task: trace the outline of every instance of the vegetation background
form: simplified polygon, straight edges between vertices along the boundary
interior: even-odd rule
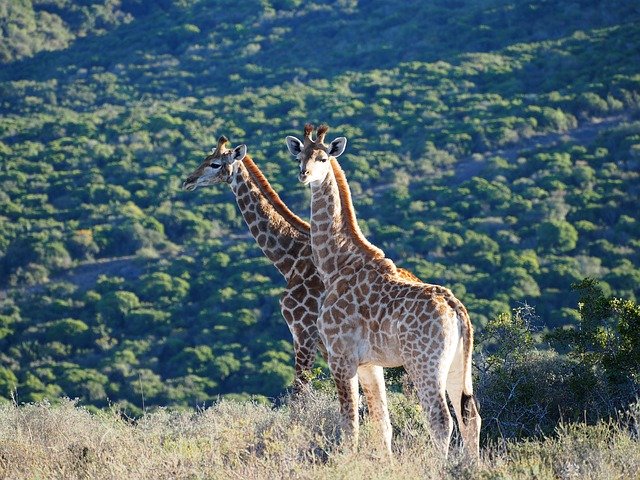
[[[8,0],[0,4],[0,398],[23,403],[70,396],[92,410],[112,406],[134,417],[158,405],[179,408],[207,407],[218,398],[268,400],[284,393],[294,377],[291,339],[276,302],[284,283],[249,236],[227,187],[181,192],[181,180],[205,157],[219,134],[248,145],[250,153],[293,210],[307,217],[309,193],[295,182],[295,166],[283,143],[286,134],[300,135],[304,122],[328,122],[331,134],[348,136],[349,146],[341,161],[347,173],[363,232],[394,260],[426,281],[448,285],[467,306],[477,330],[477,383],[488,437],[517,437],[553,431],[560,416],[596,420],[632,403],[639,386],[640,219],[640,7],[637,1],[555,0],[357,1],[233,0]],[[400,381],[391,374],[391,389],[399,390]]]

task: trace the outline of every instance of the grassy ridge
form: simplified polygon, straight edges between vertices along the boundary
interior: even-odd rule
[[[371,430],[367,428],[359,453],[352,455],[336,450],[337,402],[324,394],[315,394],[295,403],[274,409],[251,403],[222,402],[198,413],[158,412],[146,415],[133,425],[114,414],[90,414],[69,401],[59,405],[37,404],[20,406],[4,405],[0,407],[0,471],[3,477],[16,479],[39,478],[43,479],[173,478],[287,478],[302,479],[365,478],[370,479],[443,478],[575,479],[636,478],[640,473],[640,450],[637,437],[627,426],[637,425],[639,419],[637,408],[620,424],[604,423],[589,426],[578,424],[558,427],[557,433],[545,439],[520,442],[509,441],[486,447],[478,464],[471,465],[454,450],[449,462],[441,462],[431,449],[423,428],[418,424],[405,424],[402,434],[394,437],[394,461],[389,461],[376,449]],[[392,418],[399,411],[392,397]]]

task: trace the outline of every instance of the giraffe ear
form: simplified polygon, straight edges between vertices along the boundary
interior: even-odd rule
[[[345,151],[346,147],[347,141],[346,137],[339,137],[333,140],[329,146],[328,152],[327,152],[329,156],[337,157],[341,155]]]
[[[301,153],[303,148],[303,144],[300,140],[293,136],[287,136],[286,139],[286,143],[289,151],[293,156],[297,156]]]
[[[242,160],[245,158],[247,151],[247,146],[244,144],[242,144],[236,147],[235,147],[232,153],[232,163],[234,163]]]

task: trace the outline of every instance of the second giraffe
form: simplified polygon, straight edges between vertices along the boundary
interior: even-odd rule
[[[378,365],[386,367],[404,366],[416,388],[420,402],[429,419],[434,442],[446,457],[454,424],[445,398],[448,393],[455,410],[466,451],[474,457],[479,456],[479,436],[481,421],[473,395],[471,364],[473,341],[472,326],[466,309],[450,290],[441,286],[406,281],[398,277],[396,265],[365,238],[358,225],[346,178],[336,158],[345,151],[346,138],[339,137],[326,146],[324,142],[328,127],[318,127],[316,140],[312,140],[313,126],[305,125],[303,142],[289,135],[286,140],[289,151],[299,160],[299,181],[311,187],[311,244],[317,269],[323,280],[326,292],[318,320],[318,330],[327,351],[327,360],[337,388],[344,429],[353,446],[357,445],[359,419],[357,413],[357,369],[363,365]]]

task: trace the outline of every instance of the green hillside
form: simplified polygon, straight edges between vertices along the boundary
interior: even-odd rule
[[[115,403],[134,413],[153,405],[199,406],[223,394],[280,395],[294,378],[291,339],[276,302],[284,282],[250,238],[227,186],[182,192],[181,181],[207,154],[219,134],[243,144],[293,210],[307,217],[309,193],[296,181],[296,165],[284,146],[285,135],[301,135],[304,122],[329,123],[329,137],[345,135],[350,143],[340,159],[349,179],[363,231],[387,255],[425,280],[449,286],[468,307],[479,333],[489,321],[523,303],[536,307],[538,331],[576,324],[578,295],[569,286],[585,277],[598,277],[605,292],[636,301],[640,296],[640,11],[639,2],[474,0],[302,2],[298,0],[251,0],[244,2],[201,0],[19,0],[0,4],[0,397],[31,401],[66,395],[100,407]]]

